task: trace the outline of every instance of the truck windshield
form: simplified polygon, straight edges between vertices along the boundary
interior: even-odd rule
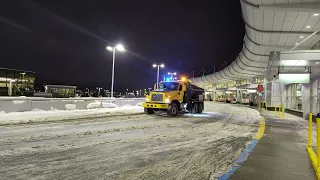
[[[162,82],[158,84],[160,85],[159,86],[158,90],[165,90],[169,91],[167,90],[171,91],[178,90],[179,86],[179,83],[175,82]]]

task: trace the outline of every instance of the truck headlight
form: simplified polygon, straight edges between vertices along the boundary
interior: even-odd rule
[[[145,101],[148,102],[151,100],[148,98],[146,98]]]
[[[164,102],[166,103],[170,103],[170,99],[168,98],[166,98]]]

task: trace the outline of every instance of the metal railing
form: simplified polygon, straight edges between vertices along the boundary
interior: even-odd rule
[[[312,127],[313,121],[312,113],[309,113],[308,130],[308,143],[307,147],[306,147],[311,161],[315,172],[318,179],[320,179],[320,118],[316,118],[316,136],[317,134],[316,141],[316,153],[314,150],[312,144],[312,133],[313,129]]]
[[[31,111],[35,109],[46,110],[58,109],[59,110],[66,110],[66,104],[74,104],[76,109],[80,110],[87,109],[88,104],[100,102],[102,108],[102,103],[112,103],[118,106],[130,105],[135,106],[136,104],[144,101],[144,98],[52,98],[32,97],[0,97],[0,111],[9,112],[16,112]]]

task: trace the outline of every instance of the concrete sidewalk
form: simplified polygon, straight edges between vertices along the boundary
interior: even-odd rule
[[[230,180],[258,180],[256,179],[262,180],[266,179],[271,180],[283,180],[287,179],[294,180],[313,180],[317,179],[308,156],[306,149],[307,142],[306,138],[301,136],[298,132],[305,129],[306,126],[301,126],[301,124],[307,123],[307,120],[289,120],[295,117],[291,115],[286,115],[287,119],[278,119],[272,112],[262,111],[261,114],[266,120],[266,127],[264,135],[242,166],[240,166],[234,174],[230,176]]]

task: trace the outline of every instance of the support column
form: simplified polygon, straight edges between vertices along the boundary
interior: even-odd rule
[[[281,100],[281,104],[283,104],[283,107],[286,108],[287,107],[286,103],[287,105],[286,101],[287,97],[287,90],[284,84],[285,83],[280,83],[280,87],[281,97],[280,102]]]
[[[269,106],[272,107],[274,107],[280,104],[281,104],[281,97],[280,88],[281,86],[279,82],[277,81],[273,81],[271,87],[271,102]]]
[[[311,88],[310,96],[311,100],[310,98],[310,106],[311,104],[310,110],[311,108],[310,112],[311,112],[315,114],[316,114],[320,112],[320,107],[319,109],[320,103],[318,99],[319,95],[318,95],[320,88],[319,83],[320,77],[319,79],[315,79],[310,81],[311,85],[310,90]]]
[[[239,90],[237,90],[237,98],[236,96],[237,100],[237,103],[241,103],[241,98],[242,100],[241,95],[241,91]]]
[[[8,94],[8,96],[12,96],[12,81],[9,81]]]
[[[310,84],[302,84],[302,105],[303,117],[304,119],[308,119],[308,114],[309,114],[311,110],[310,105],[311,101],[310,103],[310,90],[311,92]]]

